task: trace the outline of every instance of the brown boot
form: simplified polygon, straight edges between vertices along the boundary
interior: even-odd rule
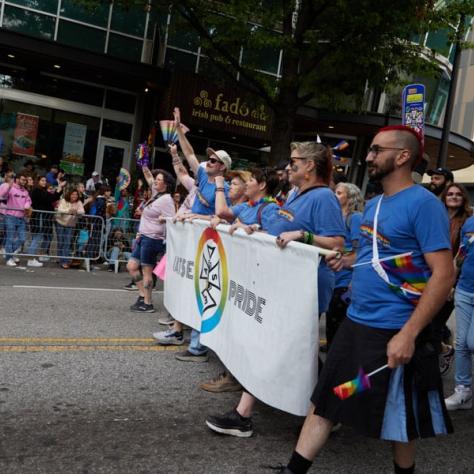
[[[230,373],[224,372],[208,382],[204,382],[199,385],[201,389],[207,391],[216,393],[227,392],[231,392],[238,391],[242,390],[242,386],[238,382]]]

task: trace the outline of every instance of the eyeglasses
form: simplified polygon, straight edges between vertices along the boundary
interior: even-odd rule
[[[223,162],[215,158],[211,157],[209,159],[208,157],[208,162],[212,164],[217,164],[215,163],[223,164]]]
[[[377,144],[374,144],[367,148],[367,154],[371,154],[372,153],[376,155],[376,156],[380,153],[389,150],[398,150],[400,151],[405,149],[406,148],[392,147],[387,147],[381,146]]]

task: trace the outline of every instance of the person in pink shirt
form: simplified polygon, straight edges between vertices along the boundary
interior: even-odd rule
[[[5,249],[5,258],[7,266],[16,266],[16,259],[13,254],[21,249],[26,239],[26,217],[27,213],[31,208],[31,198],[26,188],[27,178],[24,174],[19,174],[15,179],[11,178],[0,186],[0,199],[4,200],[6,205],[2,212],[4,214],[6,234]]]
[[[130,258],[127,265],[127,269],[139,290],[139,296],[135,304],[131,306],[131,312],[150,313],[155,312],[151,297],[153,281],[152,272],[157,260],[158,255],[165,252],[166,223],[164,218],[175,216],[175,206],[172,196],[174,192],[176,183],[174,177],[166,171],[162,170],[153,171],[154,179],[153,188],[154,192],[152,198],[145,203],[141,215],[137,238]]]

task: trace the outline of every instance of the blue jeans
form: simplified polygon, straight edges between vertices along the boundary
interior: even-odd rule
[[[207,347],[200,344],[200,332],[194,329],[192,329],[190,343],[188,347],[188,351],[194,355],[202,355],[206,353],[207,353],[208,349]]]
[[[122,252],[122,250],[117,247],[112,247],[107,253],[107,254],[109,261],[113,263],[121,257],[123,257],[121,258],[127,260],[130,258],[131,254],[130,252]]]
[[[455,379],[456,385],[463,385],[467,387],[471,387],[472,381],[472,355],[474,351],[474,293],[469,293],[456,288],[455,297],[456,332],[455,373]]]
[[[49,254],[50,245],[52,238],[52,223],[50,219],[49,220],[44,216],[39,213],[35,213],[35,217],[37,221],[34,230],[31,228],[32,237],[27,253],[33,255],[37,255],[38,249],[41,249],[42,253]]]
[[[5,215],[6,238],[5,247],[5,257],[7,261],[11,258],[14,251],[22,247],[26,239],[26,223],[24,217],[16,217],[8,215]]]
[[[57,242],[59,261],[62,264],[66,264],[69,262],[69,258],[71,254],[71,243],[74,227],[69,227],[63,226],[57,223],[56,226]]]

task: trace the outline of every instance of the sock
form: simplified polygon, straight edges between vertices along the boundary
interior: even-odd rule
[[[397,474],[414,474],[415,470],[415,464],[408,468],[403,468],[397,465],[395,461],[394,462],[394,473]]]
[[[290,460],[287,467],[294,474],[306,474],[313,462],[308,460],[295,451],[294,451]]]

